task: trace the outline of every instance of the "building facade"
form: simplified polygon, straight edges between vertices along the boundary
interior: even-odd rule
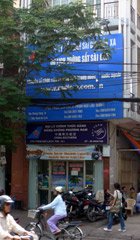
[[[118,106],[118,110],[116,110],[116,117],[112,115],[105,115],[105,110],[100,110],[101,105],[96,106],[96,113],[101,115],[97,117],[93,112],[90,115],[86,112],[87,117],[80,120],[76,118],[67,122],[70,126],[64,127],[67,124],[64,118],[57,119],[50,118],[49,125],[49,129],[55,129],[58,135],[54,136],[62,140],[62,135],[59,136],[60,124],[64,134],[68,131],[68,127],[72,129],[71,124],[73,124],[76,130],[78,129],[77,125],[84,125],[84,128],[88,129],[88,124],[92,124],[93,129],[96,124],[106,124],[107,136],[107,141],[97,144],[97,141],[93,142],[80,142],[80,138],[74,143],[54,142],[54,137],[50,138],[47,143],[43,144],[43,138],[41,144],[33,142],[32,133],[41,127],[29,118],[29,132],[30,138],[27,139],[27,153],[23,142],[20,147],[20,151],[22,148],[22,160],[19,149],[13,156],[12,161],[12,178],[11,185],[12,194],[18,199],[23,201],[25,206],[30,208],[35,207],[44,201],[50,201],[53,187],[59,183],[67,188],[76,187],[83,187],[87,184],[93,185],[95,191],[105,188],[112,188],[114,181],[118,181],[123,185],[130,187],[133,185],[137,190],[140,184],[139,176],[140,168],[138,146],[139,141],[138,136],[140,127],[139,123],[140,119],[140,107],[138,102],[125,101],[119,102],[113,101],[113,107],[108,108],[113,109]],[[131,99],[140,97],[139,70],[139,56],[140,34],[140,5],[139,1],[121,0],[116,1],[108,0],[88,0],[83,2],[100,18],[101,17],[103,33],[113,39],[114,35],[123,36],[123,45],[116,45],[117,54],[121,50],[123,50],[123,63],[117,58],[110,66],[111,72],[113,77],[110,80],[114,83],[117,77],[116,72],[121,72],[121,81],[118,86],[112,85],[123,94],[121,95],[114,95],[124,98],[129,98]],[[99,146],[102,153],[102,160],[98,160],[92,159],[92,152]],[[68,3],[70,1],[53,0],[48,3],[53,6]],[[31,2],[23,0],[17,3],[19,7],[28,7]],[[49,133],[46,127],[48,124],[45,120],[41,123],[42,131]],[[24,168],[24,173],[22,176],[18,170]],[[30,116],[36,112],[31,109],[29,112]],[[65,136],[65,137],[74,139],[74,135]],[[72,113],[76,109],[70,109],[68,114]],[[55,112],[50,112],[50,116],[56,115]],[[109,95],[111,91],[111,84],[108,90]],[[65,113],[57,112],[59,116]],[[132,147],[137,145],[137,151]],[[87,137],[91,132],[87,130]],[[82,126],[79,131],[82,135]],[[23,181],[26,175],[26,179],[23,185]],[[107,68],[105,72],[110,72]],[[58,127],[57,120],[60,123]],[[69,129],[69,133],[73,133]],[[114,40],[111,40],[112,45]],[[106,105],[104,109],[107,109]],[[27,183],[29,180],[29,186]]]

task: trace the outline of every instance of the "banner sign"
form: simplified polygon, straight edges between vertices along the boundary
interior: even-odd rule
[[[69,99],[76,98],[81,98],[85,99],[92,98],[96,99],[101,98],[113,98],[122,97],[123,93],[123,34],[111,34],[109,35],[101,36],[101,38],[105,39],[112,50],[112,54],[110,59],[103,58],[101,52],[95,52],[93,49],[94,38],[93,40],[85,41],[81,42],[77,48],[68,55],[63,55],[61,50],[55,59],[54,59],[48,63],[41,64],[45,69],[38,72],[31,71],[27,79],[26,94],[34,98],[44,98],[48,99],[55,98],[63,98],[62,92],[68,92],[72,95],[68,95]],[[66,74],[72,74],[75,78],[75,81],[71,82],[68,75],[65,81],[61,81],[62,78],[66,78]],[[64,65],[63,73],[59,72],[58,68],[63,67]],[[74,85],[77,89],[77,91],[73,90]]]
[[[123,114],[122,102],[102,102],[100,103],[87,103],[79,104],[75,106],[71,107],[53,107],[49,108],[44,106],[40,107],[33,106],[26,109],[26,112],[27,122],[40,122],[53,121],[57,121],[86,120],[101,120],[113,119],[122,118]]]
[[[27,126],[27,133],[26,140],[27,144],[32,143],[44,144],[45,143],[50,145],[51,144],[107,144],[108,138],[108,133],[107,122],[77,122],[69,123],[65,122],[61,123],[56,123],[36,124],[32,124],[28,123]]]
[[[80,161],[87,160],[93,160],[92,157],[93,152],[95,152],[95,145],[89,145],[80,147],[78,146],[70,146],[66,147],[58,146],[44,146],[36,144],[28,144],[27,147],[27,158],[37,160],[35,159],[45,160],[49,160],[62,161],[60,162],[67,160],[76,160]]]
[[[123,98],[123,34],[112,34],[110,35],[102,36],[107,40],[109,45],[112,49],[112,56],[110,60],[104,59],[103,60],[101,52],[93,52],[93,41],[85,42],[81,42],[79,46],[68,56],[62,56],[61,51],[58,57],[49,63],[43,64],[47,68],[49,64],[54,68],[63,63],[68,64],[72,68],[68,71],[75,76],[76,80],[73,84],[77,86],[77,91],[72,90],[72,85],[68,78],[62,86],[61,76],[59,80],[56,72],[47,73],[46,70],[38,72],[32,72],[30,77],[28,75],[26,90],[27,95],[36,98],[57,99],[62,98],[61,91],[68,91],[71,95],[67,96],[71,99],[76,98],[86,99],[91,98],[97,99],[100,98]],[[111,102],[93,103],[82,104],[82,103],[72,107],[55,107],[49,108],[32,106],[27,108],[27,121],[32,122],[58,121],[75,120],[103,120],[123,118],[123,103],[118,101]],[[49,95],[43,91],[49,92]]]

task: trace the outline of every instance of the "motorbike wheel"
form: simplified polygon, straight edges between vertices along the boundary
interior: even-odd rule
[[[75,240],[82,240],[83,238],[83,234],[82,230],[78,227],[74,226],[70,226],[65,230],[69,233],[67,235],[66,233],[66,238],[64,239]]]
[[[89,207],[87,211],[87,217],[89,221],[94,222],[97,220],[97,219],[95,211],[95,207],[93,206],[91,207]]]
[[[36,235],[37,235],[39,240],[40,240],[42,235],[42,231],[39,225],[34,222],[29,223],[25,228],[27,231],[34,231]]]

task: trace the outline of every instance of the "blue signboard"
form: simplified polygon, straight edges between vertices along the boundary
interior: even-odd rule
[[[26,88],[26,92],[28,96],[32,96],[34,98],[49,98],[47,99],[56,98],[62,98],[61,91],[67,92],[71,93],[70,99],[75,98],[113,98],[122,97],[123,93],[123,80],[122,76],[123,66],[123,34],[114,34],[110,35],[103,36],[103,38],[107,39],[108,43],[112,50],[112,54],[111,59],[103,58],[101,52],[93,52],[93,41],[91,40],[88,42],[81,42],[79,46],[68,56],[60,53],[56,58],[49,63],[43,64],[44,70],[37,72],[33,71],[28,75]],[[71,83],[68,76],[66,81],[62,83],[61,79],[65,75],[59,72],[58,71],[58,66],[63,66],[65,63],[69,69],[65,68],[63,72],[73,74],[75,77],[76,81],[75,83]],[[77,91],[73,91],[73,86],[77,86]],[[52,71],[47,71],[49,64]],[[45,94],[48,92],[50,94]]]
[[[44,70],[40,71],[39,73],[33,72],[28,76],[26,88],[27,95],[35,98],[58,99],[62,98],[61,90],[70,92],[72,94],[66,97],[70,99],[76,98],[85,99],[91,98],[95,99],[104,98],[123,98],[123,34],[113,34],[104,36],[108,41],[109,46],[112,48],[112,55],[111,59],[103,59],[101,52],[93,52],[93,43],[92,41],[80,43],[76,50],[72,52],[70,56],[61,55],[49,63],[54,68],[54,72],[48,73]],[[27,121],[32,122],[58,121],[81,120],[95,120],[118,119],[123,117],[123,103],[116,101],[112,102],[90,103],[83,103],[70,107],[54,107],[50,108],[42,106],[40,107],[33,106],[27,108]],[[73,91],[72,88],[75,85],[70,83],[68,78],[63,86],[60,78],[58,82],[59,74],[55,70],[58,65],[63,63],[67,64],[72,69],[66,70],[66,71],[74,75],[77,80],[75,84],[77,87],[77,91]],[[43,92],[49,92],[49,95]],[[48,62],[44,66],[48,66]]]
[[[81,121],[83,122],[64,122],[58,123],[52,122],[54,123],[40,124],[36,124],[28,123],[27,126],[27,130],[26,143],[36,143],[45,144],[43,143],[50,144],[107,144],[108,139],[107,122],[85,122]]]
[[[123,114],[123,112],[122,103],[118,102],[103,102],[101,103],[85,103],[81,104],[71,107],[64,107],[58,108],[60,107],[54,107],[48,108],[47,106],[37,107],[36,106],[28,107],[26,110],[27,121],[30,122],[38,122],[57,121],[61,121],[82,120],[100,120],[113,119],[122,118]]]

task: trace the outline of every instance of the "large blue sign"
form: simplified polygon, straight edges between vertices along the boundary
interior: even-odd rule
[[[112,50],[112,55],[111,59],[103,59],[101,53],[93,51],[93,41],[83,42],[78,46],[76,50],[72,52],[70,56],[65,56],[61,54],[49,63],[54,69],[54,72],[46,73],[46,70],[38,72],[32,72],[28,78],[27,81],[26,91],[28,96],[35,98],[57,99],[62,98],[61,91],[70,93],[72,94],[66,97],[70,99],[77,98],[86,99],[91,98],[95,99],[104,98],[123,98],[123,34],[113,34],[104,36]],[[82,120],[101,120],[123,118],[123,103],[116,101],[112,102],[90,103],[83,103],[70,107],[53,107],[49,108],[44,106],[39,107],[33,106],[27,108],[27,121],[32,122],[59,121]],[[63,86],[60,75],[60,81],[58,81],[59,74],[55,71],[59,65],[63,63],[67,64],[71,69],[65,71],[74,75],[77,80],[73,85],[68,78]],[[77,87],[77,92],[71,89],[76,85]],[[48,63],[43,65],[47,70]],[[49,92],[49,95],[48,95],[44,92]]]
[[[50,144],[107,144],[108,138],[107,122],[85,122],[81,121],[83,122],[72,122],[74,123],[69,122],[55,123],[57,122],[52,123],[40,124],[30,124],[32,123],[27,124],[27,132],[26,143],[40,143],[45,144],[43,143]]]
[[[34,98],[49,98],[47,99],[56,98],[62,98],[62,91],[71,93],[72,94],[67,96],[71,99],[74,98],[98,98],[113,98],[122,97],[123,93],[123,79],[122,75],[123,67],[123,34],[113,34],[104,36],[112,50],[112,54],[111,59],[103,58],[101,52],[93,52],[93,41],[85,42],[81,42],[80,44],[69,56],[60,54],[49,63],[43,64],[44,69],[38,72],[32,71],[28,77],[27,82],[26,91],[28,96],[32,96]],[[58,71],[58,67],[59,67],[64,65],[70,68],[65,70],[65,67],[63,72],[72,74],[75,76],[76,82],[72,84],[68,76],[66,82],[60,81],[64,75]],[[73,90],[74,85],[77,89],[77,91]],[[49,64],[51,68],[49,72]]]

